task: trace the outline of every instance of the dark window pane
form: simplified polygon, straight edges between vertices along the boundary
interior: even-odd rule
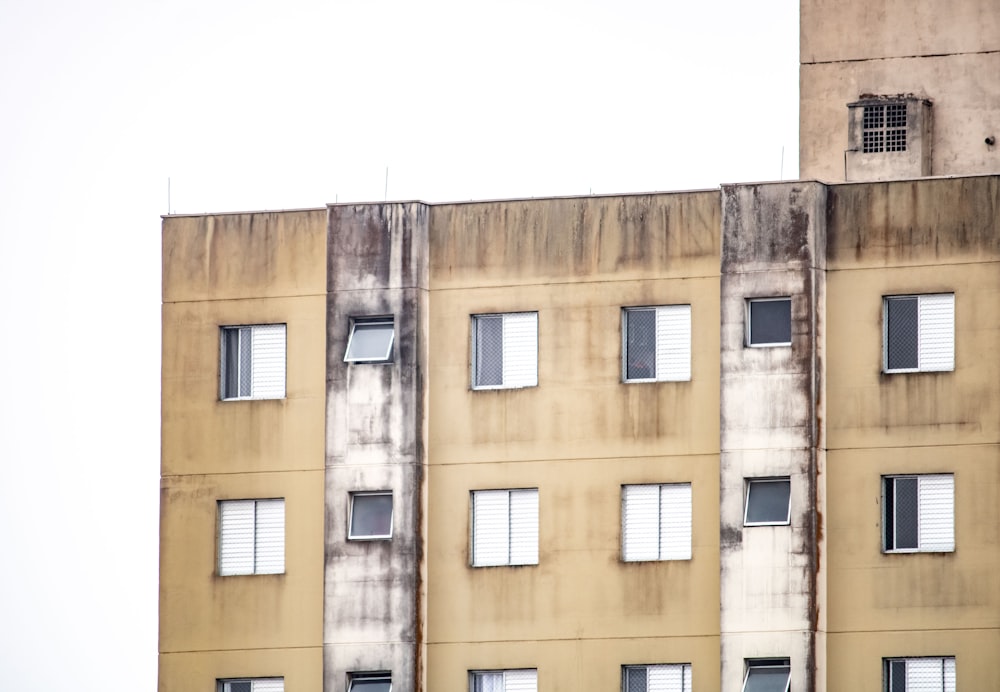
[[[750,481],[747,503],[746,523],[782,523],[788,521],[790,492],[790,481],[786,479],[769,481]]]
[[[750,343],[754,345],[761,344],[785,344],[791,342],[791,299],[750,301]]]
[[[626,668],[626,681],[625,692],[646,692],[647,688],[646,680],[647,678],[647,672],[644,667]]]
[[[347,361],[360,360],[385,360],[389,359],[394,327],[391,322],[355,322],[346,356]]]
[[[887,370],[908,369],[916,369],[918,365],[918,300],[915,296],[905,298],[891,298],[886,300],[886,336],[887,340],[886,351]]]
[[[475,339],[476,343],[476,372],[475,385],[480,386],[499,386],[503,384],[503,320],[502,316],[477,317],[475,321],[476,329]]]
[[[358,678],[352,680],[351,685],[350,692],[390,692],[391,680],[383,678],[373,679]]]
[[[354,495],[350,533],[351,537],[389,536],[391,532],[392,500],[392,495]]]
[[[234,398],[239,396],[239,329],[224,329],[223,334],[223,350],[224,354],[223,365],[223,398]]]
[[[890,679],[889,692],[906,692],[905,661],[898,660],[896,661],[890,661]]]
[[[769,668],[751,667],[749,670],[744,692],[785,692],[788,686],[789,671],[789,667],[779,667]]]
[[[627,337],[626,342],[626,356],[627,360],[626,373],[627,379],[651,379],[655,377],[655,359],[656,355],[655,328],[655,310],[631,310],[626,312]]]
[[[896,478],[894,480],[895,542],[894,549],[916,549],[918,545],[918,503],[917,478]]]
[[[251,692],[252,684],[250,681],[241,681],[237,682],[229,682],[226,687],[226,692]]]
[[[884,506],[883,525],[885,536],[885,550],[894,550],[895,546],[895,479],[891,478],[884,479]]]

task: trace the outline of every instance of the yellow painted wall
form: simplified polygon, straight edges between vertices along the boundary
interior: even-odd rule
[[[323,509],[324,463],[326,263],[326,210],[165,218],[163,232],[163,312],[160,603],[160,690],[210,689],[219,678],[285,675],[287,688],[318,689],[322,686]],[[286,530],[284,575],[217,576],[219,499],[285,498]],[[286,396],[283,400],[219,401],[219,359],[220,325],[286,323]]]
[[[540,688],[549,690],[616,689],[623,664],[694,663],[697,685],[718,686],[719,578],[718,468],[719,346],[719,205],[717,192],[453,205],[432,208],[428,423],[428,689],[463,689],[469,670],[537,666]],[[625,564],[620,561],[621,484],[691,481],[693,488],[693,560]],[[621,381],[621,308],[632,305],[691,304],[694,351],[691,382],[624,385]],[[539,487],[539,565],[522,567],[470,568],[469,546],[471,489]],[[539,386],[517,390],[471,391],[470,387],[470,314],[538,310]]]

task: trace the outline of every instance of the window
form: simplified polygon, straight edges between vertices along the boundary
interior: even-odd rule
[[[470,673],[470,692],[537,692],[537,669],[517,669],[511,670],[475,672]]]
[[[954,476],[950,474],[933,474],[929,475],[893,476],[883,478],[883,523],[885,552],[954,552]]]
[[[883,152],[906,151],[907,106],[905,102],[890,102],[883,104],[863,106],[862,125],[862,152],[867,153],[878,153]]]
[[[345,362],[391,362],[394,337],[394,328],[393,321],[391,317],[358,319],[352,320],[351,330],[344,359]]]
[[[389,673],[382,672],[380,673],[356,673],[350,675],[350,681],[348,692],[391,692],[391,677]]]
[[[744,525],[748,526],[761,525],[786,525],[790,523],[790,478],[772,478],[748,479],[747,483]]]
[[[522,312],[473,316],[473,389],[517,388],[537,386],[537,312]]]
[[[627,561],[691,560],[692,506],[691,483],[677,484],[645,485],[624,485],[622,491],[622,560]]]
[[[954,371],[954,294],[932,294],[928,295],[896,296],[884,298],[884,371],[888,373],[911,372]]]
[[[747,342],[750,347],[761,347],[785,346],[791,344],[791,297],[786,297],[752,299],[747,301]]]
[[[692,687],[691,678],[691,664],[669,664],[662,665],[628,666],[623,667],[623,679],[622,692],[691,692]]]
[[[221,327],[220,398],[224,400],[247,399],[280,399],[285,397],[286,324],[230,327]]]
[[[217,686],[218,692],[284,692],[284,687],[283,678],[260,678],[252,679],[249,678],[245,679],[219,680]]]
[[[746,661],[746,673],[742,692],[787,692],[790,688],[790,661],[786,659],[762,659]]]
[[[472,529],[473,537],[472,562],[475,567],[538,564],[538,489],[520,489],[515,490],[485,490],[472,492]]]
[[[261,574],[279,574],[284,572],[285,504],[283,498],[262,500],[228,500],[219,502],[219,574],[223,576]]]
[[[349,526],[349,539],[355,540],[362,539],[386,539],[391,538],[392,530],[392,522],[393,500],[391,492],[351,493],[351,504]]]
[[[956,692],[956,673],[954,657],[920,657],[918,658],[897,658],[884,660],[884,692]]]
[[[623,377],[626,382],[662,381],[689,381],[691,377],[691,305],[672,305],[655,307],[625,309],[623,313],[623,336],[624,348]]]

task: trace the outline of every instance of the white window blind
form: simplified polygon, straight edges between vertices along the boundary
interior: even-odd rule
[[[885,687],[889,692],[955,692],[956,686],[955,657],[919,657],[915,658],[887,659],[885,667],[886,682]]]
[[[954,534],[954,476],[950,474],[928,474],[916,476],[893,476],[884,478],[883,507],[884,544],[886,552],[953,552],[955,547]]]
[[[646,485],[628,485],[623,487],[622,517],[623,561],[681,560],[691,559],[692,545],[692,496],[690,483]]]
[[[516,490],[495,490],[475,491],[472,495],[472,506],[473,542],[472,551],[473,567],[538,564],[538,489],[520,489]]]
[[[245,678],[247,679],[229,680],[220,680],[217,685],[219,692],[284,692],[284,683],[283,678]]]
[[[630,308],[625,310],[624,329],[623,368],[624,380],[630,382],[655,381],[689,381],[691,377],[691,305],[670,305],[646,308]]]
[[[226,576],[260,574],[276,574],[284,572],[284,546],[285,540],[284,499],[263,500],[229,500],[219,502],[219,575]]]
[[[224,400],[239,399],[279,399],[285,397],[286,355],[286,324],[222,327],[220,378],[220,398]]]
[[[663,665],[629,666],[625,668],[623,679],[623,692],[691,692],[692,686],[690,664],[661,664]]]
[[[518,388],[536,386],[538,381],[537,351],[538,337],[536,311],[473,316],[473,387],[477,389],[490,388]]]
[[[472,692],[537,692],[537,669],[513,669],[512,670],[477,672],[471,674]]]

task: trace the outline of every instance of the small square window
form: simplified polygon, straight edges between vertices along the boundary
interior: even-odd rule
[[[791,345],[791,297],[786,297],[751,299],[747,301],[747,344],[752,347],[763,347],[786,346]]]
[[[914,658],[898,658],[884,659],[884,692],[956,692],[955,657],[916,657]]]
[[[472,491],[472,566],[478,567],[538,564],[538,488],[525,489]]]
[[[218,502],[219,522],[218,544],[219,548],[218,567],[220,576],[279,574],[285,571],[285,499],[227,500]]]
[[[625,382],[690,381],[691,377],[691,305],[669,305],[643,308],[626,308],[623,313],[623,378]]]
[[[922,295],[884,297],[883,301],[884,315],[884,373],[948,371],[954,371],[954,294],[928,294]]]
[[[746,673],[742,692],[788,692],[790,688],[790,661],[786,659],[759,659],[759,660],[746,660]]]
[[[391,676],[389,673],[382,672],[378,673],[355,673],[350,675],[350,682],[348,692],[391,692]]]
[[[908,476],[888,476],[883,478],[883,527],[885,552],[954,552],[954,476],[950,474],[927,474]]]
[[[790,523],[790,478],[768,478],[748,479],[747,483],[745,515],[744,525],[748,526],[761,525],[786,525]]]
[[[473,348],[472,377],[474,389],[491,389],[533,387],[538,385],[537,347],[538,343],[537,312],[522,312],[472,316],[472,334]]]
[[[352,320],[351,330],[344,359],[345,362],[365,362],[370,363],[391,362],[394,337],[394,325],[391,316],[382,318],[360,318]]]
[[[283,678],[246,678],[242,679],[217,680],[217,688],[218,692],[284,692],[284,683]]]
[[[537,692],[537,669],[512,669],[510,670],[484,671],[476,671],[470,672],[470,692]]]
[[[906,151],[907,113],[907,107],[906,102],[890,102],[881,104],[864,105],[862,119],[862,152],[867,153],[878,153],[885,152]]]
[[[221,327],[220,400],[257,399],[280,399],[285,397],[286,324]]]
[[[691,669],[691,664],[667,664],[663,665],[636,665],[623,667],[622,692],[691,692],[692,688]]]
[[[351,507],[349,525],[349,539],[353,540],[376,539],[391,539],[392,527],[393,499],[391,492],[351,493]]]

